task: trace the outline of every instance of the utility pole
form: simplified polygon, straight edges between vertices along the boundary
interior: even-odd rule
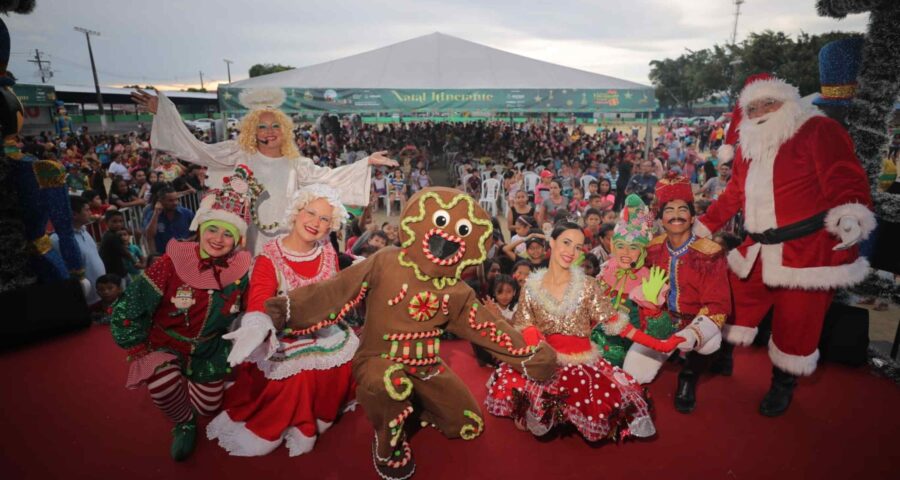
[[[52,78],[53,75],[50,66],[51,61],[43,60],[41,58],[41,52],[37,49],[35,49],[35,55],[34,60],[28,60],[29,63],[33,63],[37,64],[38,69],[41,79],[42,83],[46,83],[46,78]],[[45,71],[43,64],[48,65]]]
[[[731,44],[734,45],[736,44],[737,31],[738,25],[739,16],[741,15],[740,9],[742,4],[745,3],[745,0],[734,0],[735,10],[732,36],[731,40]]]
[[[227,68],[228,81],[229,85],[231,82],[230,69],[230,65],[231,63],[232,65],[233,61],[227,59],[223,59],[223,60],[226,64]]]
[[[205,90],[203,79],[203,73],[201,70],[199,73],[201,86],[201,90]]]
[[[95,35],[99,36],[100,32],[95,31],[79,27],[74,27],[75,30],[85,34],[87,43],[93,76],[98,105],[101,121],[101,130],[105,132],[107,130],[107,126],[103,102],[102,95],[100,89],[99,82],[91,45],[90,36]]]

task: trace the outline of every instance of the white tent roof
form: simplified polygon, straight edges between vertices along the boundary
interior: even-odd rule
[[[403,89],[547,89],[573,88],[578,89],[647,89],[651,87],[616,78],[558,65],[510,53],[483,45],[440,33],[433,33],[377,49],[324,63],[238,81],[227,86],[239,88],[266,87],[299,88],[380,88]]]

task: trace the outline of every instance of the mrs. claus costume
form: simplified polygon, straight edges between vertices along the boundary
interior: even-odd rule
[[[802,104],[797,88],[779,79],[764,74],[749,78],[739,98],[743,116],[738,127],[739,137],[734,159],[733,176],[722,195],[695,224],[695,233],[706,236],[720,228],[741,209],[744,214],[744,226],[749,235],[742,244],[728,255],[734,301],[734,322],[725,329],[726,339],[733,344],[748,345],[755,337],[758,325],[769,309],[774,307],[769,353],[774,366],[772,387],[760,407],[760,413],[773,416],[783,413],[789,405],[797,375],[809,375],[815,370],[819,354],[817,348],[824,318],[835,288],[849,286],[862,280],[868,272],[868,262],[858,256],[857,242],[866,238],[875,226],[868,183],[847,133],[839,123],[824,116],[814,107]],[[751,119],[747,106],[757,100],[776,100],[784,103],[776,111]]]
[[[237,456],[256,456],[268,454],[284,442],[292,457],[311,451],[318,435],[326,430],[353,399],[354,386],[350,361],[359,346],[359,339],[344,323],[338,323],[312,333],[301,335],[286,331],[276,332],[271,319],[265,312],[264,303],[270,297],[332,278],[338,270],[338,256],[328,240],[329,231],[340,228],[347,215],[337,192],[329,187],[317,184],[304,187],[297,191],[286,215],[285,225],[293,225],[296,213],[318,199],[325,199],[333,208],[331,229],[320,231],[322,238],[309,252],[294,252],[284,245],[282,236],[268,242],[255,259],[248,295],[247,312],[243,318],[241,328],[224,337],[237,341],[229,359],[232,364],[242,361],[252,350],[247,362],[238,366],[236,382],[227,391],[222,412],[208,425],[207,434],[231,454]]]

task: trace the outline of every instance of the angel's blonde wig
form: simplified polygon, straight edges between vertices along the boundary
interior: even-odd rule
[[[283,141],[281,149],[281,155],[288,158],[295,158],[301,156],[295,143],[294,128],[294,124],[290,117],[280,110],[269,108],[251,110],[241,121],[238,141],[242,150],[248,153],[254,154],[258,151],[257,144],[257,131],[260,121],[260,116],[265,113],[271,113],[276,117],[276,121],[280,124],[282,133]]]

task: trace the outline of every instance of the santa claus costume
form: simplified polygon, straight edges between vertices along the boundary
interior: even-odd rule
[[[338,271],[338,256],[328,240],[329,231],[340,227],[347,215],[336,191],[324,185],[310,185],[297,191],[284,224],[294,225],[292,236],[300,229],[312,228],[304,238],[307,251],[295,251],[287,245],[289,236],[282,236],[267,243],[255,260],[249,289],[247,310],[240,328],[224,337],[237,341],[229,361],[235,364],[245,359],[249,361],[238,366],[236,382],[227,390],[223,412],[208,425],[207,435],[234,456],[256,456],[268,454],[284,442],[292,457],[311,451],[318,435],[326,430],[352,401],[354,388],[350,361],[360,342],[349,326],[341,323],[310,333],[286,330],[277,333],[265,312],[265,300],[295,289],[331,278]],[[322,213],[330,205],[331,213]]]
[[[695,225],[695,233],[705,236],[719,229],[740,210],[744,215],[744,226],[749,235],[742,244],[728,254],[734,302],[734,321],[725,328],[725,338],[732,344],[747,345],[755,338],[758,324],[770,309],[774,308],[769,353],[774,366],[772,385],[760,406],[760,413],[775,417],[787,411],[798,375],[809,375],[815,370],[819,355],[817,348],[824,318],[835,288],[852,285],[862,280],[869,270],[868,262],[858,256],[857,243],[868,236],[875,226],[868,183],[847,133],[839,123],[822,115],[815,107],[804,105],[796,88],[777,78],[762,75],[749,79],[738,100],[744,115],[740,124],[732,178],[725,191]]]

